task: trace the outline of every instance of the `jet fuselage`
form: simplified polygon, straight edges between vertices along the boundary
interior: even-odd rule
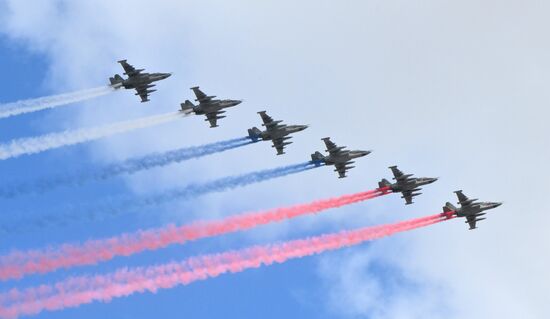
[[[126,79],[121,82],[122,86],[126,89],[134,89],[142,86],[146,86],[154,82],[162,80],[167,78],[171,76],[171,73],[142,73],[138,75],[130,77]]]
[[[398,181],[394,183],[389,186],[393,192],[413,191],[419,189],[419,187],[430,184],[438,180],[437,178],[419,177],[421,178],[413,178],[402,181]]]
[[[205,115],[203,114],[214,112],[219,110],[225,108],[233,107],[243,102],[240,100],[234,100],[226,99],[224,100],[211,100],[207,102],[202,102],[197,105],[194,109],[195,114],[200,115]]]
[[[464,217],[472,215],[480,216],[486,214],[481,212],[496,208],[503,204],[499,202],[473,202],[466,205],[463,205],[455,210],[456,216],[459,217]]]
[[[356,158],[363,157],[371,153],[371,151],[355,150],[351,150],[353,151],[341,151],[340,153],[336,154],[330,154],[324,158],[324,161],[326,165],[333,165],[339,163],[345,163]]]
[[[269,129],[269,128],[259,134],[263,141],[264,140],[270,140],[282,138],[288,135],[305,130],[308,126],[306,125],[283,125],[273,129]]]

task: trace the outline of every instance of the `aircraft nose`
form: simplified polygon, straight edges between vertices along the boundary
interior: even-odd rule
[[[234,105],[238,105],[242,103],[244,101],[242,100],[234,100],[233,103],[234,101]]]
[[[495,204],[494,202],[494,206],[495,208],[500,206],[504,203],[500,202],[496,202]]]
[[[302,131],[308,128],[310,126],[306,125],[300,125],[299,127],[298,125],[298,130],[301,131]]]
[[[437,178],[433,178],[429,179],[429,183],[432,183],[438,180],[439,178],[438,176]]]

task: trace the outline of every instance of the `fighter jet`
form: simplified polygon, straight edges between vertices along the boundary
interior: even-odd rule
[[[412,204],[413,197],[420,195],[419,190],[421,190],[420,186],[430,184],[438,180],[438,178],[419,177],[419,178],[412,177],[414,174],[405,174],[395,166],[388,167],[392,170],[394,176],[393,179],[397,181],[392,184],[386,179],[382,179],[379,183],[379,188],[389,187],[392,192],[401,192],[402,194],[401,198],[404,198],[406,202],[406,205]]]
[[[151,88],[155,86],[152,82],[163,80],[171,76],[171,73],[142,73],[143,69],[136,69],[131,65],[126,62],[126,60],[117,61],[122,65],[125,72],[123,73],[129,77],[124,80],[118,73],[109,79],[112,87],[117,88],[123,87],[126,89],[135,89],[136,91],[135,95],[139,95],[141,99],[141,102],[149,102],[148,95],[156,90]]]
[[[221,109],[232,107],[237,105],[241,103],[241,100],[237,100],[223,99],[225,100],[213,99],[217,96],[208,96],[200,90],[198,86],[190,88],[192,89],[196,97],[195,101],[199,102],[199,104],[195,106],[191,101],[187,100],[183,103],[181,103],[181,111],[185,113],[194,113],[198,115],[206,115],[206,121],[210,121],[210,128],[217,127],[217,120],[226,117],[219,115],[226,112]]]
[[[498,207],[503,204],[500,202],[478,202],[478,199],[470,199],[462,193],[462,190],[459,190],[454,193],[456,193],[461,207],[459,209],[447,201],[446,205],[443,208],[444,213],[451,213],[458,217],[466,217],[466,222],[470,225],[470,230],[477,229],[476,224],[477,222],[485,219],[485,217],[481,218],[479,217],[485,215],[484,211]]]
[[[311,155],[312,161],[319,163],[323,163],[327,165],[335,165],[335,172],[338,172],[340,178],[345,178],[347,171],[355,166],[347,166],[355,162],[351,160],[353,159],[365,156],[371,153],[371,151],[355,150],[344,150],[347,146],[338,146],[331,141],[329,137],[327,137],[322,139],[327,147],[326,151],[330,153],[327,157],[318,152],[318,151]]]
[[[285,146],[290,144],[293,142],[288,141],[291,137],[287,135],[304,130],[309,126],[305,125],[290,125],[280,124],[283,122],[279,120],[274,121],[270,116],[266,114],[266,111],[261,111],[257,113],[261,116],[263,122],[262,126],[266,127],[266,131],[262,131],[256,127],[249,129],[248,130],[249,137],[253,140],[256,141],[260,139],[264,140],[271,140],[273,144],[272,147],[276,148],[277,155],[285,154],[284,149]]]

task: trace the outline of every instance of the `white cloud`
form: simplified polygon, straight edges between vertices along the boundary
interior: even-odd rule
[[[543,252],[550,239],[546,226],[550,220],[543,207],[548,193],[549,132],[550,70],[547,13],[550,5],[539,1],[458,1],[391,2],[269,1],[158,1],[153,5],[147,1],[104,1],[72,1],[33,2],[9,1],[2,25],[9,36],[49,55],[52,62],[52,87],[61,90],[95,86],[120,69],[114,62],[122,57],[151,71],[174,71],[175,76],[159,84],[149,104],[141,106],[129,91],[95,101],[69,113],[71,122],[88,125],[175,109],[181,101],[192,96],[188,88],[199,83],[207,92],[222,97],[243,98],[247,101],[227,114],[219,129],[211,130],[200,118],[105,141],[92,152],[101,161],[164,149],[245,135],[246,128],[260,124],[255,112],[264,109],[288,123],[311,123],[311,128],[296,136],[285,157],[275,157],[269,145],[261,144],[195,162],[136,176],[128,183],[138,191],[180,184],[186,179],[204,179],[304,160],[314,149],[322,149],[320,138],[326,136],[351,147],[373,149],[375,153],[359,161],[347,180],[337,181],[329,168],[211,197],[207,203],[214,213],[227,212],[228,207],[247,209],[301,201],[374,187],[379,178],[390,175],[386,167],[394,163],[415,174],[441,176],[441,180],[426,189],[413,207],[402,207],[398,198],[382,199],[349,210],[293,221],[292,227],[272,227],[270,233],[314,231],[317,226],[333,223],[347,227],[401,219],[417,214],[438,212],[445,201],[453,200],[451,191],[461,188],[469,195],[489,200],[503,200],[506,204],[491,213],[476,232],[470,232],[458,221],[408,233],[383,245],[384,250],[353,249],[341,260],[324,259],[320,272],[332,299],[341,306],[331,308],[344,316],[376,315],[397,318],[439,317],[438,305],[450,310],[446,317],[467,318],[507,317],[540,318],[550,313],[548,293],[550,257]],[[422,294],[397,293],[381,307],[375,304],[383,290],[378,277],[360,268],[379,259],[418,283]],[[446,292],[444,301],[437,293]]]

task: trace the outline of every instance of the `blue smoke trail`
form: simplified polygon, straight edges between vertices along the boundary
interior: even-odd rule
[[[95,203],[67,206],[61,209],[65,211],[64,213],[55,212],[48,214],[43,214],[39,217],[16,221],[16,225],[9,226],[4,223],[0,226],[0,232],[8,233],[29,231],[29,229],[39,229],[50,226],[64,226],[76,222],[92,222],[102,220],[108,217],[142,209],[148,206],[157,205],[178,199],[188,199],[211,193],[220,192],[252,184],[309,170],[323,165],[323,163],[315,161],[309,161],[307,162],[270,169],[252,172],[240,175],[221,178],[204,183],[193,183],[181,188],[169,191],[164,193],[136,199],[127,196],[123,197],[114,197],[105,199]],[[13,222],[13,215],[10,221]]]
[[[31,182],[5,186],[0,189],[0,197],[8,198],[17,196],[22,194],[37,193],[42,193],[63,186],[78,186],[90,181],[101,181],[118,175],[127,174],[132,174],[140,171],[163,166],[209,155],[248,145],[254,143],[249,137],[242,137],[203,145],[185,148],[159,153],[151,154],[143,157],[130,159],[122,162],[109,165],[95,170],[83,169],[77,172],[67,173],[63,175]]]

